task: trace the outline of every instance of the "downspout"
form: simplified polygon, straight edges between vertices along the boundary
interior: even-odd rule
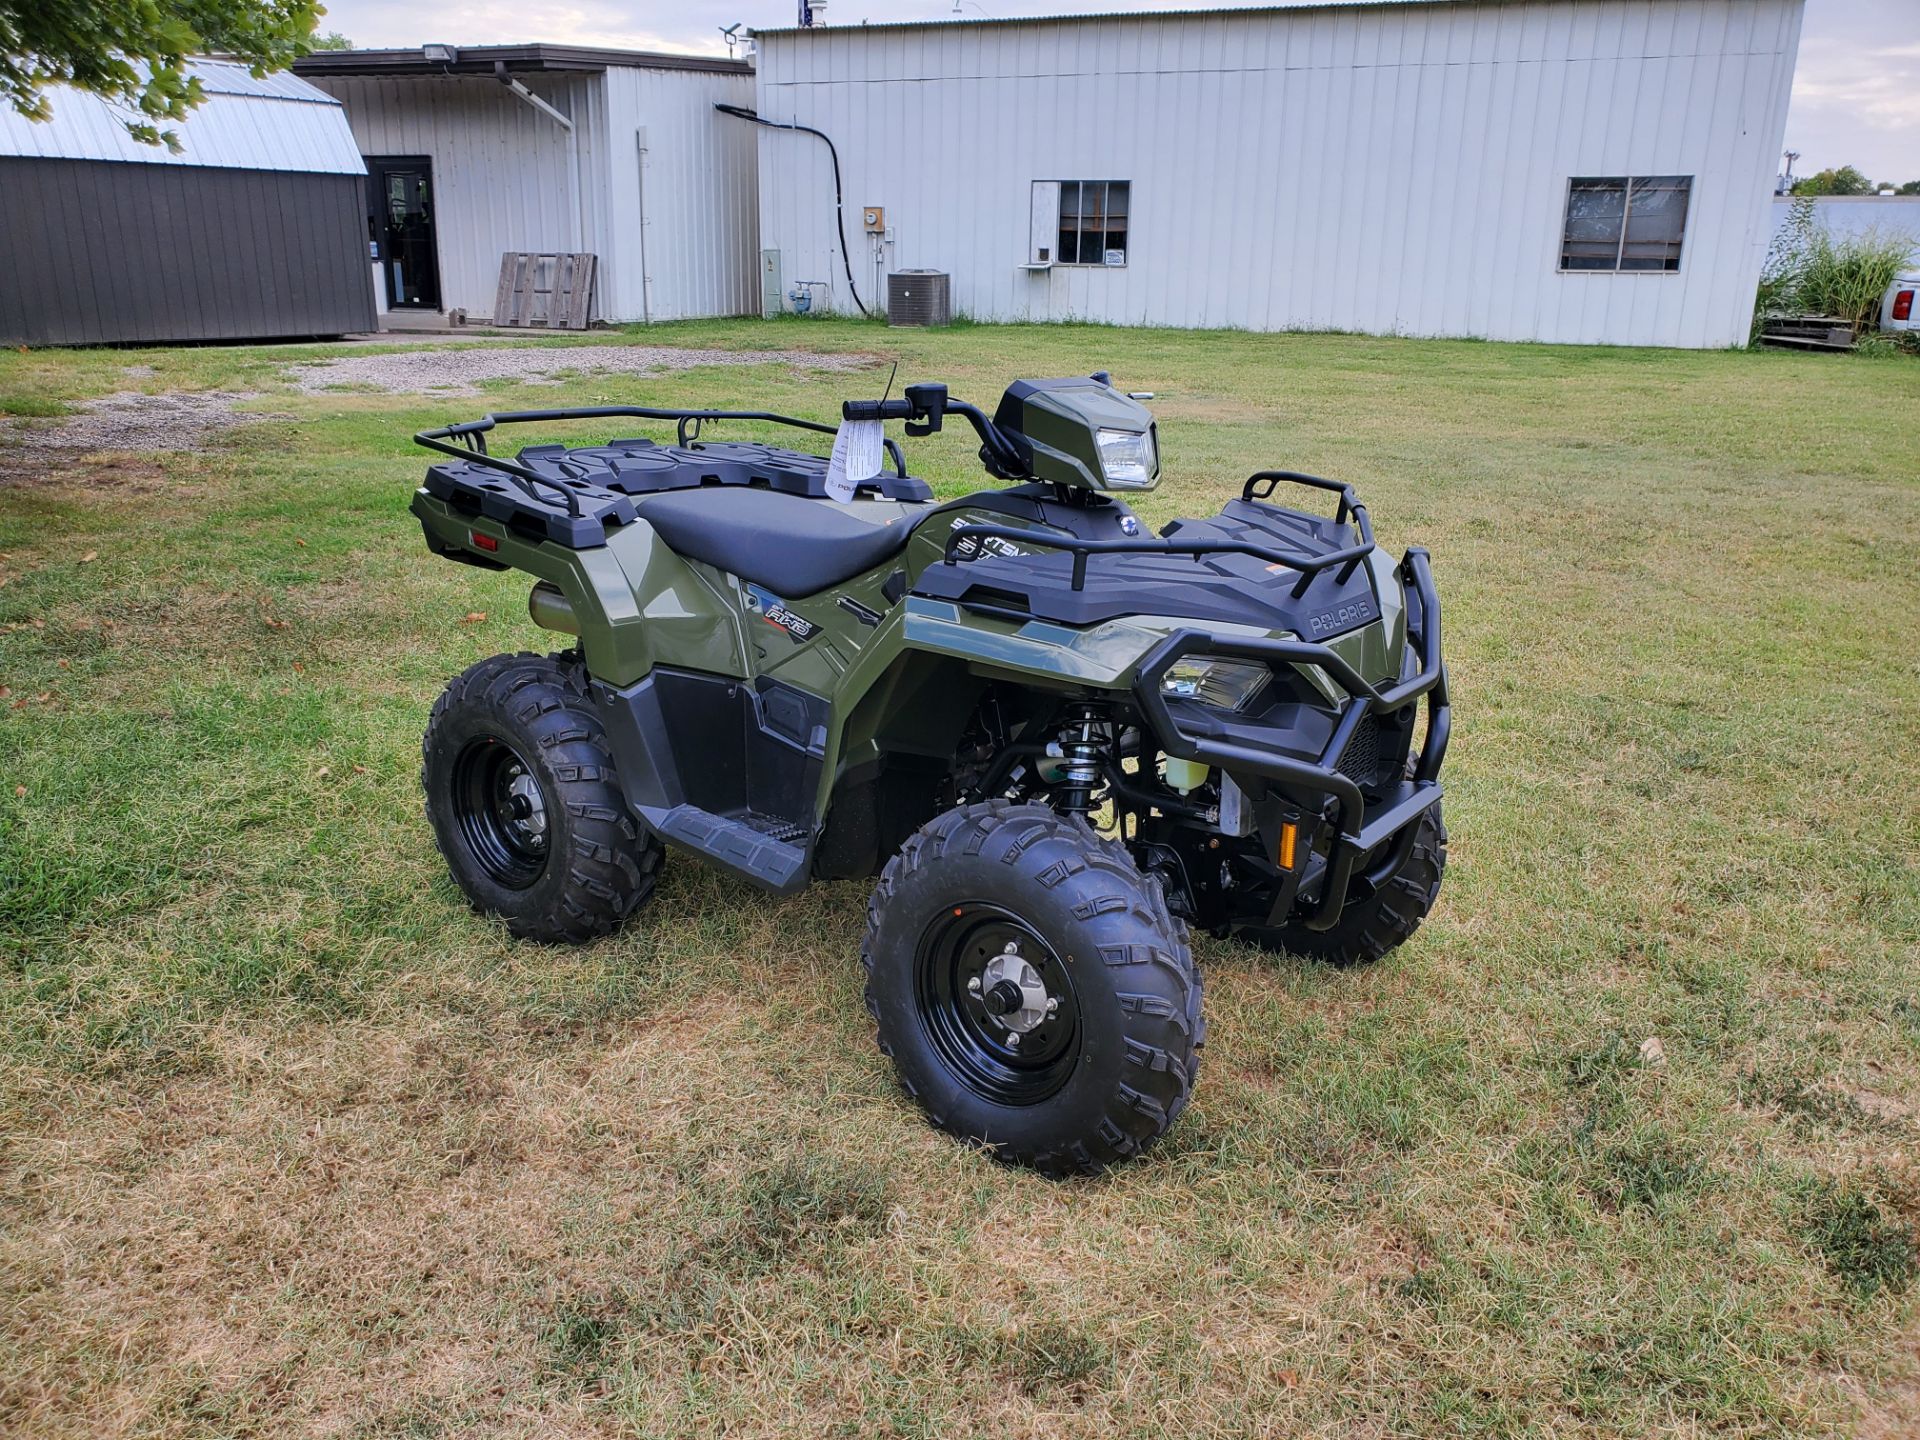
[[[648,152],[646,128],[636,128],[639,251],[642,289],[643,324],[650,324],[650,275],[647,259],[647,236],[648,222],[645,193],[645,171]]]
[[[569,125],[568,135],[570,179],[574,193],[575,253],[584,252],[587,239],[586,198],[582,184],[578,132]]]

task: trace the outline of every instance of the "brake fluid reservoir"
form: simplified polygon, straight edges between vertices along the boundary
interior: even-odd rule
[[[1198,762],[1168,756],[1164,762],[1164,777],[1168,786],[1184,795],[1189,793],[1204,783],[1209,772],[1209,767]]]

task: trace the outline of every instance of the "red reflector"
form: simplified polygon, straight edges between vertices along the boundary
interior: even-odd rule
[[[1908,321],[1912,315],[1915,292],[1910,289],[1901,291],[1896,294],[1892,310],[1892,318],[1897,321]]]
[[[499,542],[495,538],[476,532],[470,532],[470,541],[475,548],[491,552],[497,551]]]

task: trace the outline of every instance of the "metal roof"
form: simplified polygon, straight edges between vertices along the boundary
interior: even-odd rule
[[[980,16],[897,21],[823,24],[811,27],[783,26],[750,29],[753,36],[833,36],[867,31],[969,27],[997,28],[1107,21],[1153,21],[1305,13],[1328,10],[1377,9],[1430,6],[1444,7],[1496,4],[1537,3],[1537,0],[1299,0],[1295,3],[1283,3],[1162,10],[1058,12],[1045,14],[998,17]],[[1598,0],[1554,0],[1564,4],[1594,3]]]
[[[178,133],[180,152],[135,141],[126,131],[127,122],[144,118],[99,96],[61,85],[48,88],[52,119],[36,122],[0,105],[0,156],[85,160],[304,173],[365,174],[365,169],[340,102],[294,76],[285,73],[255,77],[242,64],[195,58],[188,70],[201,81],[205,99],[184,121],[157,123]]]
[[[315,51],[294,62],[295,74],[316,76],[357,75],[493,75],[497,64],[512,72],[602,72],[609,68],[627,68],[752,74],[749,62],[714,56],[546,44],[447,47],[457,56],[451,63],[427,60],[423,48]]]

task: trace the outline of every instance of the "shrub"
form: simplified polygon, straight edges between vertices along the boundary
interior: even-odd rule
[[[1844,320],[1862,334],[1875,330],[1883,295],[1920,244],[1910,233],[1870,231],[1836,238],[1817,219],[1812,199],[1796,198],[1768,253],[1756,299],[1753,337],[1757,339],[1768,320],[1791,315],[1821,315]]]
[[[1830,315],[1846,320],[1861,332],[1875,328],[1884,294],[1905,264],[1916,243],[1912,235],[1882,235],[1873,231],[1836,240],[1821,232],[1797,281],[1798,300],[1809,313]]]

